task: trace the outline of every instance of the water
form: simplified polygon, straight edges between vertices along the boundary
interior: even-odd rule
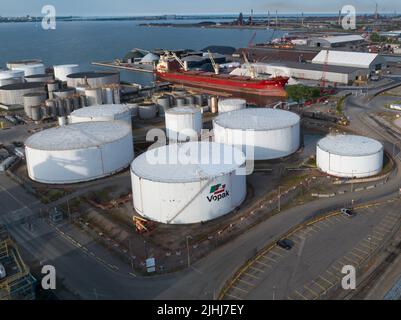
[[[42,60],[48,66],[59,64],[78,63],[82,70],[95,70],[100,68],[91,65],[91,61],[100,61],[111,60],[122,57],[133,48],[139,48],[150,50],[158,48],[175,49],[201,49],[210,45],[224,45],[236,47],[242,47],[247,46],[255,30],[191,28],[151,27],[142,27],[138,25],[144,21],[78,21],[74,22],[57,22],[57,30],[43,30],[40,23],[8,23],[0,24],[0,67],[5,67],[6,62],[12,60],[37,58]],[[152,74],[134,73],[123,71],[121,75],[123,80],[145,84],[152,80]],[[271,40],[273,30],[257,30],[254,42],[262,42]],[[283,32],[275,32],[274,37],[282,36]]]

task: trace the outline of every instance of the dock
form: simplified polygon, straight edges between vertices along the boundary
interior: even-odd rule
[[[153,73],[154,71],[153,65],[130,64],[128,63],[119,63],[115,61],[107,61],[103,62],[92,62],[91,64],[93,65],[111,68],[119,69],[136,72]]]

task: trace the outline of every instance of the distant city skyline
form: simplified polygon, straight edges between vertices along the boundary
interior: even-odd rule
[[[356,6],[357,12],[364,13],[369,12],[373,13],[377,2],[379,8],[379,12],[388,13],[401,12],[401,2],[392,0],[352,0],[348,1],[338,0],[325,1],[317,0],[309,0],[301,3],[297,0],[288,0],[284,1],[276,0],[240,0],[236,1],[230,0],[203,0],[199,1],[177,0],[164,1],[156,0],[141,1],[125,0],[116,0],[112,1],[108,0],[50,0],[46,1],[40,0],[29,0],[28,4],[26,0],[1,0],[0,16],[24,16],[26,15],[41,16],[41,8],[45,5],[52,5],[56,7],[57,13],[59,15],[96,16],[134,16],[139,15],[188,14],[230,14],[242,12],[248,13],[253,9],[256,14],[261,13],[266,13],[268,9],[272,12],[277,10],[281,13],[337,13],[340,8],[344,5],[350,4]]]

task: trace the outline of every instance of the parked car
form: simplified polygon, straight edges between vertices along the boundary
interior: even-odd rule
[[[291,250],[294,245],[293,241],[292,241],[288,239],[282,239],[278,241],[277,240],[277,245],[282,248],[286,250]]]
[[[342,214],[348,217],[354,217],[356,215],[354,211],[352,209],[346,208],[342,208],[341,211]]]
[[[6,276],[6,272],[4,267],[2,263],[0,263],[0,279],[4,279]]]

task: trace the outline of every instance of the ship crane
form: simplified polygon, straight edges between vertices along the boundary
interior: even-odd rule
[[[175,52],[170,52],[166,51],[166,55],[168,56],[172,56],[180,65],[181,67],[184,71],[188,71],[188,66],[177,56]]]
[[[254,66],[252,65],[251,64],[248,59],[245,52],[243,52],[243,58],[244,56],[245,63],[247,66],[247,68],[249,71],[252,79],[255,79],[256,77],[256,72]]]
[[[210,50],[208,50],[209,57],[211,61],[214,71],[216,75],[219,75],[219,67],[217,63],[216,63]]]

